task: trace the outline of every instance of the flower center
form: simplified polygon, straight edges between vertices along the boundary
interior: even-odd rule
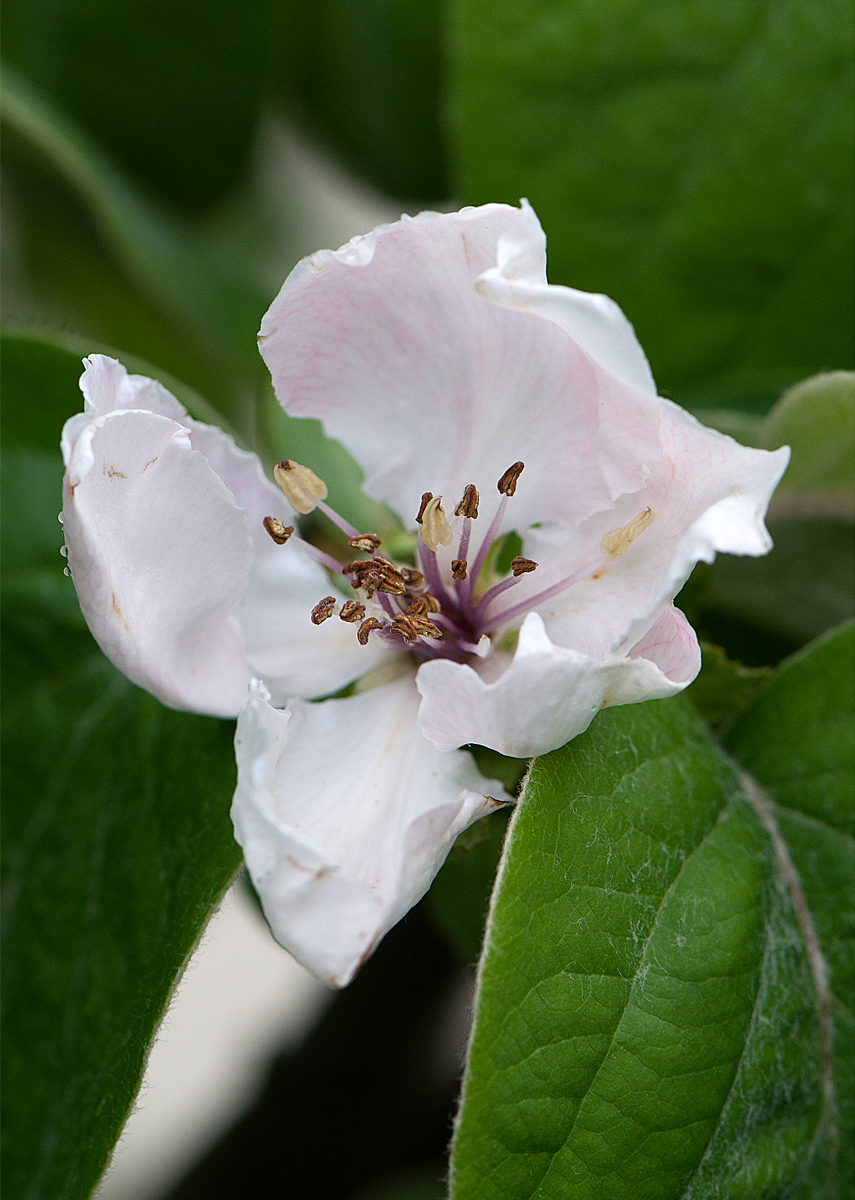
[[[346,534],[348,547],[369,554],[342,564],[304,539],[295,538],[302,548],[334,574],[346,576],[358,598],[342,601],[334,595],[323,597],[311,611],[311,622],[320,624],[336,615],[344,622],[357,625],[356,638],[364,646],[373,634],[391,645],[404,643],[418,658],[450,658],[460,662],[489,653],[490,635],[590,575],[600,576],[656,518],[649,507],[623,527],[609,531],[600,541],[599,551],[581,563],[577,571],[515,605],[507,594],[525,576],[537,570],[538,562],[518,555],[509,560],[509,574],[495,582],[492,567],[504,535],[499,532],[525,466],[518,461],[506,470],[496,484],[500,500],[471,560],[470,554],[481,503],[475,484],[467,485],[453,515],[461,519],[453,530],[442,505],[442,497],[424,492],[417,515],[419,569],[397,564],[379,553],[382,539],[373,533],[361,533],[326,503],[327,486],[309,470],[286,459],[275,468],[274,477],[294,508],[304,514],[318,508]],[[282,545],[294,537],[294,527],[268,516],[263,522],[272,540]],[[457,537],[457,544],[443,570],[437,555],[440,546],[449,548]]]

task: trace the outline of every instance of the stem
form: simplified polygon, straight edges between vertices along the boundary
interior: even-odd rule
[[[317,501],[317,508],[322,512],[343,532],[350,538],[358,537],[361,532],[348,522],[324,501]]]
[[[341,576],[341,563],[328,554],[296,535],[292,535],[288,540],[287,544],[299,546],[311,557],[336,575]]]
[[[524,614],[567,589],[583,579],[592,571],[599,561],[603,561],[601,556],[587,564],[575,573],[516,605],[502,611],[487,620],[480,628],[480,634],[489,633],[510,620]]]
[[[465,582],[468,586],[466,594],[466,603],[471,604],[475,583],[485,563],[494,542],[506,510],[508,499],[507,495],[503,495],[489,528],[481,544],[475,560]]]

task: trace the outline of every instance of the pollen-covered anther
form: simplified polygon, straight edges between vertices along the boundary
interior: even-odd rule
[[[336,604],[336,598],[332,596],[328,596],[318,602],[311,612],[311,619],[313,624],[319,625],[334,615]]]
[[[474,484],[468,484],[464,490],[463,497],[455,509],[455,515],[467,517],[471,519],[477,519],[479,508],[479,494]]]
[[[425,579],[424,575],[420,572],[411,568],[401,567],[399,571],[407,587],[412,589],[421,587],[424,583]]]
[[[462,581],[466,579],[467,575],[467,569],[468,565],[466,559],[453,559],[451,565],[452,577],[457,581]]]
[[[410,623],[417,633],[421,636],[439,639],[443,638],[443,631],[436,625],[423,616],[417,616],[407,615]]]
[[[325,500],[328,493],[327,485],[310,469],[292,460],[283,460],[273,469],[274,479],[285,495],[288,501],[295,510],[304,515],[314,511],[319,501]]]
[[[347,600],[342,605],[339,615],[340,619],[347,623],[356,623],[364,618],[366,610],[365,605],[353,600]]]
[[[294,532],[294,525],[287,526],[280,520],[272,516],[268,516],[263,519],[263,524],[270,537],[278,544],[282,545],[286,543]]]
[[[515,494],[516,486],[525,465],[522,461],[518,461],[510,466],[503,474],[498,481],[497,485],[498,493],[511,497]]]
[[[439,545],[448,546],[453,538],[453,534],[441,504],[441,496],[429,498],[421,511],[421,526],[419,535],[423,543],[432,551],[436,551]]]
[[[628,549],[632,542],[652,524],[656,515],[652,508],[648,507],[625,526],[611,531],[604,535],[600,544],[602,552],[607,561],[614,561],[621,557]]]
[[[520,556],[516,556],[512,559],[510,564],[514,577],[518,577],[524,574],[532,572],[536,570],[539,565],[536,561]]]
[[[378,618],[370,617],[362,622],[357,632],[357,639],[362,646],[368,645],[369,636],[372,631],[383,628],[383,624]]]
[[[414,643],[419,636],[413,622],[404,613],[397,613],[394,618],[390,629],[395,633],[399,634],[408,644]]]
[[[350,547],[357,548],[370,553],[376,550],[382,542],[378,535],[369,533],[365,533],[348,539],[346,544]]]
[[[431,594],[427,593],[424,597],[427,604],[428,612],[437,613],[441,612],[441,604],[439,600]]]

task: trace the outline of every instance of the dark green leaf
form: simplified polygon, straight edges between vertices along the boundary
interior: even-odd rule
[[[457,160],[466,201],[473,203],[529,197],[548,232],[552,281],[613,295],[633,321],[660,383],[669,389],[728,373],[730,387],[767,376],[789,382],[817,370],[851,364],[852,283],[851,8],[841,0],[753,0],[725,6],[713,0],[623,0],[606,6],[594,0],[544,0],[522,5],[512,0],[465,0],[454,27],[451,77]]]
[[[823,1095],[819,1001],[792,894],[774,865],[767,831],[727,763],[683,699],[608,710],[576,742],[537,761],[513,824],[495,893],[480,981],[480,995],[454,1155],[455,1199],[621,1200],[629,1194],[645,1200],[833,1196],[833,1138]],[[839,894],[846,877],[839,836],[823,827],[799,862],[827,956],[835,970],[841,962]]]
[[[507,827],[508,813],[500,812],[478,822],[460,835],[431,887],[429,898],[432,913],[463,962],[474,963],[480,954],[490,896]]]
[[[285,85],[302,107],[311,127],[356,170],[382,190],[405,198],[439,200],[448,194],[445,138],[442,118],[444,63],[444,4],[439,0],[290,0],[287,10]]]
[[[130,0],[66,0],[59,4],[46,4],[41,0],[10,0],[4,7],[4,54],[69,113],[136,179],[174,204],[191,209],[214,201],[235,181],[243,167],[269,80],[268,66],[272,44],[272,0],[185,0],[180,5],[159,0],[141,5]]]
[[[745,667],[740,663],[729,659],[720,647],[702,643],[702,666],[699,674],[687,690],[687,695],[704,718],[715,728],[732,721],[736,715],[748,707],[770,672],[769,668]]]

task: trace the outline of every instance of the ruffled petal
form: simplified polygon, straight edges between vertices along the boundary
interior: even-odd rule
[[[144,687],[169,706],[221,716],[234,716],[241,707],[250,677],[236,612],[252,563],[252,543],[245,514],[201,454],[192,450],[187,430],[169,418],[150,412],[119,410],[91,419],[68,448],[63,505],[63,521],[71,572],[86,622],[106,654],[131,680]]]
[[[291,415],[321,418],[327,433],[341,440],[366,472],[366,491],[391,505],[411,527],[424,491],[444,495],[446,511],[452,511],[467,483],[475,483],[484,497],[486,525],[497,480],[514,461],[523,460],[527,468],[502,528],[519,528],[546,519],[575,523],[600,510],[624,492],[639,489],[647,478],[647,460],[661,455],[656,418],[647,410],[651,400],[611,376],[556,321],[483,299],[475,281],[496,264],[499,247],[520,221],[520,211],[500,204],[445,215],[427,214],[378,229],[335,253],[325,252],[301,263],[289,277],[261,325],[260,346],[280,402]]]
[[[489,683],[471,666],[438,659],[422,665],[415,680],[423,699],[417,721],[424,735],[443,751],[469,743],[486,746],[513,757],[526,757],[554,750],[585,730],[602,707],[673,695],[684,687],[691,679],[673,680],[651,658],[611,656],[597,659],[553,644],[538,613],[532,613],[524,620],[512,662],[498,678]]]
[[[507,799],[500,785],[482,778],[466,752],[443,754],[422,737],[414,723],[419,700],[410,678],[348,698],[312,704],[294,700],[284,712],[270,707],[265,687],[255,682],[239,719],[237,732],[238,784],[232,811],[236,835],[275,938],[309,969],[332,986],[345,986],[384,935],[425,892],[459,832]]]
[[[616,303],[605,295],[588,293],[564,286],[548,285],[546,275],[546,239],[538,218],[527,201],[522,200],[520,213],[514,225],[499,238],[497,263],[478,277],[475,284],[480,294],[496,304],[533,313],[555,323],[569,334],[580,348],[608,374],[626,386],[651,396],[656,396],[656,388],[649,365],[632,326]]]

